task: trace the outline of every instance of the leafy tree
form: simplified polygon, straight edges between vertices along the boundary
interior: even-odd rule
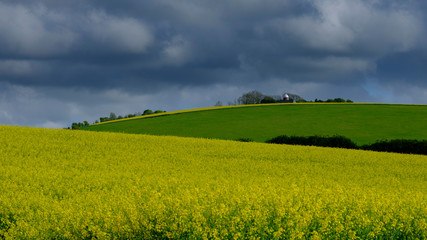
[[[85,124],[86,123],[80,123],[82,122],[74,123],[76,122],[72,123],[71,129],[76,130],[81,128],[82,127],[86,126]],[[87,126],[89,125],[86,121],[84,121],[88,124]]]
[[[85,127],[91,125],[86,121],[84,121],[84,125]]]
[[[162,113],[166,111],[158,110],[157,110],[153,113]]]
[[[146,115],[153,114],[153,111],[149,109],[146,109],[143,113],[143,115]]]

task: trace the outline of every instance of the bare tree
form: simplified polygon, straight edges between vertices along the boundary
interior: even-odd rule
[[[273,95],[271,96],[274,100],[278,101],[283,99],[284,98],[279,95]]]
[[[235,105],[237,105],[237,100],[235,97],[234,101],[228,101],[228,105],[230,106]]]
[[[110,115],[109,120],[116,120],[117,118],[116,114],[113,112],[111,112]]]
[[[217,101],[215,105],[213,106],[223,106],[222,102],[221,101]]]
[[[263,98],[264,96],[261,92],[254,90],[253,91],[243,94],[242,96],[238,98],[238,103],[241,104],[259,104]]]

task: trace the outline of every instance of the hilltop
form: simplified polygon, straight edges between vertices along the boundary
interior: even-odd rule
[[[243,138],[248,138],[258,142],[262,142],[282,134],[299,136],[320,135],[340,135],[348,137],[358,144],[366,144],[385,139],[425,139],[427,135],[427,128],[424,127],[427,114],[427,105],[373,104],[324,104],[314,103],[312,104],[267,104],[226,107],[219,107],[163,113],[94,125],[82,128],[83,130],[94,131],[121,132],[139,134],[164,135],[225,139],[233,140]]]

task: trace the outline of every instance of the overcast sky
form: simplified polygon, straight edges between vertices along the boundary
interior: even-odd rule
[[[309,100],[341,97],[359,102],[375,102],[427,104],[427,1],[422,0],[165,0],[0,0],[0,124],[57,128],[68,127],[75,121],[93,121],[112,112],[124,115],[129,113],[142,112],[146,109],[175,110],[213,106],[219,99],[225,105],[244,93],[255,89],[269,95],[280,95],[286,92],[295,93]]]

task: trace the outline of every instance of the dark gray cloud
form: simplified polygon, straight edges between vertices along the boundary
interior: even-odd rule
[[[58,126],[73,121],[91,120],[110,111],[142,111],[142,107],[162,108],[168,110],[212,105],[216,100],[231,101],[246,90],[258,89],[271,94],[279,94],[284,91],[293,91],[308,98],[347,97],[360,101],[427,103],[427,67],[426,22],[427,4],[421,0],[402,1],[362,0],[347,1],[331,0],[308,1],[280,0],[252,1],[242,0],[224,1],[171,0],[123,1],[98,0],[92,1],[26,0],[0,0],[0,94],[0,123],[42,126]],[[29,107],[24,112],[17,109]]]

